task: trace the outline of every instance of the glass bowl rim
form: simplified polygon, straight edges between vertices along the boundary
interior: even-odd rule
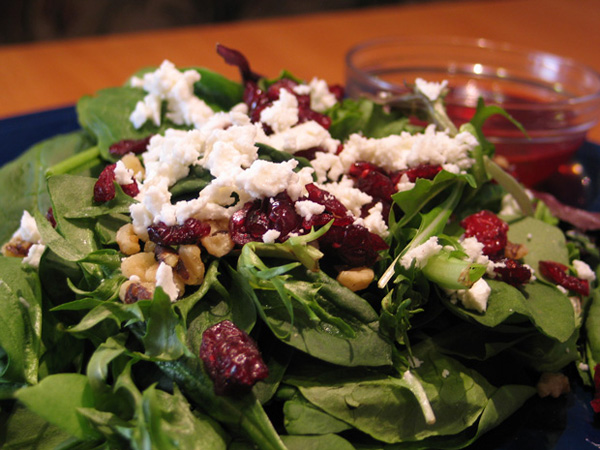
[[[542,58],[550,58],[558,60],[560,64],[564,64],[582,71],[596,80],[599,86],[597,90],[588,94],[542,104],[531,105],[535,108],[551,108],[562,105],[576,106],[582,104],[598,102],[600,108],[600,73],[590,66],[571,58],[548,52],[510,43],[506,41],[498,41],[485,38],[473,38],[453,36],[432,36],[390,36],[376,38],[360,42],[350,47],[345,56],[346,68],[355,75],[378,86],[390,85],[390,83],[377,79],[355,65],[353,59],[360,51],[382,45],[396,44],[409,45],[427,45],[451,48],[468,47],[485,51],[492,51],[531,57],[535,59]],[[520,104],[522,109],[525,104]]]

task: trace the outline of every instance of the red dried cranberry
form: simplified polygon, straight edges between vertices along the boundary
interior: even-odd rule
[[[141,139],[133,140],[135,139],[127,139],[119,141],[113,144],[109,148],[109,153],[113,155],[120,156],[130,153],[138,154],[142,153],[146,150],[152,135]]]
[[[274,229],[281,232],[280,239],[286,239],[289,234],[299,229],[302,224],[302,217],[296,212],[294,203],[286,192],[283,192],[274,197],[269,199],[268,217],[270,226],[269,227],[270,229]]]
[[[307,159],[311,161],[315,159],[317,153],[322,152],[326,152],[326,150],[322,147],[318,146],[316,147],[312,147],[308,149],[298,151],[294,153],[295,158],[296,157],[302,157]]]
[[[512,258],[505,258],[500,261],[505,265],[493,268],[495,273],[499,274],[501,280],[514,286],[519,286],[527,283],[531,278],[532,273],[530,269]]]
[[[169,226],[162,222],[152,225],[148,229],[149,239],[153,242],[158,244],[167,246],[174,245],[186,245],[199,243],[201,238],[210,233],[210,225],[193,218],[189,218],[181,225]]]
[[[335,96],[337,101],[340,102],[344,99],[345,92],[344,87],[338,84],[334,84],[336,85],[329,85],[328,88],[331,93]]]
[[[299,108],[299,118],[298,123],[302,123],[310,121],[315,121],[324,128],[328,130],[331,125],[331,118],[328,116],[315,111],[306,107],[307,108]]]
[[[287,90],[290,93],[295,95],[294,88],[299,84],[295,81],[287,78],[283,78],[270,85],[267,91],[267,97],[272,101],[278,100],[280,96],[280,90],[283,89]]]
[[[325,207],[327,212],[331,213],[335,219],[334,225],[341,226],[351,224],[353,219],[347,208],[334,196],[330,193],[317,187],[314,183],[311,183],[305,186],[308,192],[308,199]]]
[[[113,183],[115,179],[115,170],[116,164],[110,164],[104,168],[99,176],[97,181],[94,186],[94,200],[97,202],[106,202],[114,198],[115,194],[115,188]]]
[[[376,199],[380,201],[389,202],[392,196],[397,190],[396,186],[384,170],[376,165],[366,162],[357,162],[352,165],[348,174],[354,179],[355,187]]]
[[[261,76],[253,72],[250,68],[247,58],[240,52],[234,49],[229,48],[221,44],[217,44],[216,50],[219,55],[224,58],[224,59],[227,64],[236,66],[239,70],[241,75],[244,82],[248,81],[252,81],[257,82],[261,77]]]
[[[319,243],[326,253],[335,256],[345,263],[353,267],[368,266],[372,266],[377,260],[379,256],[377,252],[389,248],[382,238],[360,225],[351,224],[346,226],[332,226],[325,235],[319,239]]]
[[[111,200],[115,197],[116,191],[114,185],[116,164],[110,164],[104,168],[94,186],[94,201],[103,203]],[[134,197],[139,193],[139,188],[136,181],[134,179],[133,182],[125,185],[120,185],[126,195]]]
[[[55,229],[57,224],[53,213],[53,208],[51,207],[50,207],[47,212],[45,218],[46,216],[46,218],[52,226]]]
[[[465,237],[475,237],[479,243],[484,244],[483,253],[488,256],[492,256],[497,255],[504,250],[507,243],[508,224],[500,219],[494,213],[484,210],[467,217],[462,220],[460,224],[465,230]]]
[[[246,333],[228,319],[211,327],[204,331],[199,355],[209,376],[214,381],[214,390],[217,395],[234,395],[249,392],[256,382],[265,379],[268,375],[268,368],[264,362],[254,340]]]
[[[560,263],[551,261],[540,261],[539,264],[540,271],[543,276],[551,280],[557,284],[569,290],[585,296],[589,295],[589,282],[587,281],[568,274],[568,267]]]
[[[233,242],[239,245],[243,245],[249,242],[255,241],[252,235],[247,231],[246,227],[247,217],[250,210],[260,208],[260,200],[256,200],[253,202],[248,202],[239,210],[234,213],[231,218],[229,224],[229,230]]]
[[[395,184],[397,184],[402,176],[402,175],[406,174],[409,181],[414,182],[419,178],[432,180],[442,169],[441,165],[421,164],[421,165],[398,172],[396,176],[397,180]]]

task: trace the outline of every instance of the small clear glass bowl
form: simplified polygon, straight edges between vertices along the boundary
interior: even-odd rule
[[[527,137],[505,118],[497,115],[487,120],[484,129],[486,136],[496,146],[496,154],[504,156],[515,167],[518,178],[528,186],[533,186],[547,178],[562,164],[569,160],[585,140],[587,131],[598,123],[600,116],[600,75],[590,68],[575,61],[555,55],[482,39],[473,39],[433,37],[401,37],[373,40],[356,45],[346,54],[346,91],[348,96],[355,98],[363,96],[384,99],[388,96],[407,93],[417,77],[436,82],[448,81],[449,92],[445,99],[448,115],[459,126],[472,118],[479,97],[483,97],[487,103],[501,106],[527,129]]]

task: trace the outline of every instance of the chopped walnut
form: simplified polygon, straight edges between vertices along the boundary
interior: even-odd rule
[[[159,245],[155,245],[154,250],[155,257],[158,262],[163,262],[173,268],[175,268],[179,261],[179,256],[177,252],[173,248],[166,246]]]
[[[201,248],[195,245],[183,245],[179,247],[179,254],[180,260],[175,270],[176,272],[186,285],[198,285],[203,282],[205,273],[205,267],[203,262],[201,259]]]
[[[228,220],[220,220],[218,221],[207,221],[211,228],[211,230],[209,234],[201,239],[201,243],[209,254],[216,257],[221,257],[226,255],[233,249],[235,244],[231,238],[229,231],[229,225]]]
[[[132,255],[136,253],[140,252],[141,249],[139,241],[139,237],[135,233],[133,225],[131,223],[124,225],[117,231],[116,236],[116,241],[118,245],[121,252],[126,255]]]
[[[128,153],[121,158],[121,160],[127,169],[131,169],[134,174],[134,178],[143,178],[145,174],[144,169],[139,159],[132,153]]]
[[[125,277],[130,278],[133,276],[137,276],[142,281],[153,282],[155,279],[155,275],[159,263],[155,260],[154,253],[142,252],[130,256],[122,260],[121,265],[121,271]]]
[[[547,372],[542,374],[537,384],[537,389],[538,395],[542,398],[549,396],[556,398],[560,397],[562,395],[570,392],[570,386],[568,378],[563,373],[549,373]]]
[[[512,259],[516,260],[520,260],[528,254],[528,250],[527,247],[521,244],[517,244],[509,242],[508,241],[504,251],[505,256]]]
[[[374,279],[374,272],[372,269],[365,267],[360,267],[358,268],[354,268],[342,271],[338,274],[337,279],[339,283],[353,291],[359,291],[367,288]]]
[[[29,242],[17,237],[13,237],[10,241],[6,243],[2,246],[1,251],[2,255],[9,257],[27,257],[29,250],[33,244]]]
[[[119,292],[119,297],[124,303],[129,304],[134,303],[140,300],[147,299],[151,299],[153,295],[154,291],[154,286],[152,283],[144,282],[140,282],[132,280],[126,280],[121,286]]]

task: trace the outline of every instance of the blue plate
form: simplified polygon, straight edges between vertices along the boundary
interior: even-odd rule
[[[585,389],[578,381],[573,381],[571,393],[558,399],[548,398],[533,398],[522,407],[519,411],[498,427],[485,435],[469,449],[479,450],[600,450],[600,421],[594,414],[590,404],[592,393],[589,389]],[[0,165],[12,160],[32,145],[44,139],[62,133],[73,131],[79,128],[75,110],[72,106],[8,118],[0,121],[0,141],[2,145],[0,156]],[[585,143],[579,151],[576,158],[583,164],[591,181],[591,191],[595,194],[600,192],[597,179],[600,178],[600,146],[592,143]],[[600,211],[600,196],[591,195],[587,208]],[[570,380],[578,380],[574,369]]]

